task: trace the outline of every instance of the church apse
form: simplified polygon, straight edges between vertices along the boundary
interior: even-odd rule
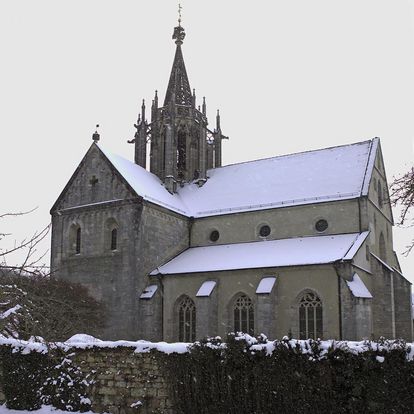
[[[147,123],[145,102],[142,103],[141,113],[135,126],[137,131],[133,140],[128,142],[135,144],[135,163],[149,170],[160,178],[170,193],[175,193],[178,185],[193,182],[201,186],[207,179],[207,170],[222,166],[221,149],[222,139],[226,139],[221,130],[219,111],[216,117],[216,126],[213,131],[208,128],[208,122],[206,114],[206,102],[204,96],[202,105],[197,107],[195,89],[191,90],[181,47],[185,37],[185,32],[180,21],[172,36],[176,44],[176,51],[163,106],[159,107],[157,90],[152,101],[150,122]],[[149,143],[150,153],[147,158],[147,143]]]

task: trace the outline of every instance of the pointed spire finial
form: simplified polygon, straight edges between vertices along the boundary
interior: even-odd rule
[[[179,13],[178,22],[178,26],[174,28],[174,32],[172,38],[175,39],[175,43],[178,45],[180,45],[182,44],[185,37],[185,33],[184,29],[181,25],[182,19],[181,10],[182,12],[182,7],[180,3],[179,2],[178,15]]]
[[[96,129],[92,136],[92,138],[94,142],[98,142],[100,139],[100,134],[98,132],[99,124],[97,124],[96,127]]]
[[[178,18],[178,23],[180,27],[181,25],[182,17],[181,13],[182,9],[181,3],[179,3],[178,8],[178,13],[179,17]]]

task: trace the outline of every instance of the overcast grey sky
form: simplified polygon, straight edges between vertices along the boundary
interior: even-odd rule
[[[196,91],[199,100],[206,95],[209,120],[213,125],[216,108],[221,110],[223,132],[231,138],[223,147],[224,164],[343,144],[380,136],[389,180],[408,169],[413,162],[414,132],[414,0],[259,0],[254,2],[245,0],[183,0],[183,24],[187,33],[183,50],[191,85]],[[1,0],[0,5],[1,62],[0,67],[0,129],[2,185],[0,211],[19,211],[38,206],[37,211],[25,218],[16,218],[0,224],[18,240],[49,223],[49,210],[90,145],[95,123],[101,123],[101,143],[112,151],[131,159],[134,149],[125,142],[133,136],[135,122],[142,98],[150,102],[156,88],[163,100],[175,49],[171,36],[177,17],[177,2],[173,0],[70,0]],[[413,235],[413,230],[395,229],[395,250],[400,253]],[[414,252],[409,259],[400,258],[405,275],[414,282]]]

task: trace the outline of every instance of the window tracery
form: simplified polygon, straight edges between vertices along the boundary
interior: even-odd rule
[[[313,339],[322,338],[323,334],[322,306],[322,302],[320,298],[315,293],[311,292],[306,292],[300,300],[299,305],[299,335],[300,339]]]
[[[186,296],[180,300],[178,307],[179,342],[194,342],[196,338],[196,307],[192,299]]]
[[[234,304],[233,310],[234,316],[234,328],[235,332],[242,332],[247,333],[250,335],[254,335],[254,306],[252,300],[248,296],[243,294],[237,298]]]

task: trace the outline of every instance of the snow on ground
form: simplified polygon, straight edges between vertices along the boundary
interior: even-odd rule
[[[0,405],[0,414],[53,414],[57,414],[66,413],[69,411],[64,411],[57,409],[56,409],[51,406],[43,406],[40,409],[31,411],[25,410],[17,410],[9,409],[4,405]],[[92,410],[87,412],[83,414],[93,414]],[[81,412],[72,412],[73,414],[77,414]]]

